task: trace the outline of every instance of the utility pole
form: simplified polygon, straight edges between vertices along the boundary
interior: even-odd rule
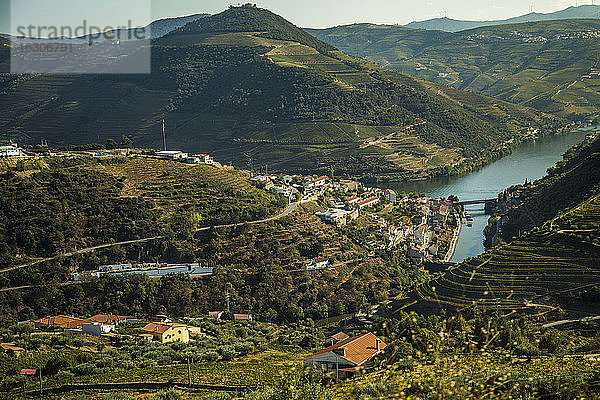
[[[39,371],[40,383],[40,398],[42,398],[43,392],[43,387],[42,374],[42,370],[40,367]]]
[[[166,151],[167,151],[166,136],[165,121],[163,118],[162,122],[162,126],[163,142],[163,150]]]
[[[230,294],[228,290],[226,293],[226,297],[227,311],[230,312]]]
[[[188,376],[188,382],[191,388],[192,382],[191,372],[190,363],[190,358],[188,354],[187,358],[187,362]]]

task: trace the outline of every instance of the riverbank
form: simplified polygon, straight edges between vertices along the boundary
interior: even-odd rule
[[[385,185],[399,193],[423,193],[432,198],[447,198],[452,195],[457,196],[461,201],[465,201],[489,198],[495,198],[508,187],[524,183],[525,179],[531,182],[546,175],[548,167],[553,167],[557,161],[561,160],[562,156],[568,149],[584,140],[588,130],[577,130],[569,134],[561,134],[546,136],[535,141],[525,143],[515,149],[511,154],[496,161],[472,173],[457,177],[441,177],[426,181],[397,183]],[[467,258],[482,254],[485,250],[483,243],[483,230],[488,224],[489,215],[486,215],[481,205],[468,205],[464,208],[473,216],[473,226],[468,229],[462,229],[453,256],[449,261],[458,263]]]
[[[451,260],[454,256],[456,249],[460,236],[460,234],[462,230],[462,219],[461,215],[454,210],[454,212],[457,218],[457,228],[455,229],[453,237],[448,251],[445,256],[443,261],[446,262],[450,262]]]
[[[589,126],[581,124],[579,125],[567,125],[554,131],[545,134],[531,135],[525,135],[504,143],[498,148],[487,152],[474,159],[471,158],[463,160],[460,164],[442,166],[426,171],[407,171],[384,173],[380,173],[376,175],[371,175],[357,176],[352,178],[359,180],[363,183],[376,186],[383,186],[391,184],[398,184],[414,182],[426,182],[442,178],[462,177],[476,172],[512,154],[519,147],[533,142],[551,137],[559,136],[568,134],[580,129],[584,129]]]

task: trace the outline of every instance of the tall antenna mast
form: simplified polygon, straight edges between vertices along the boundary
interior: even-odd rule
[[[162,122],[162,126],[163,142],[163,147],[164,151],[167,151],[166,136],[165,124],[165,120],[163,118]]]

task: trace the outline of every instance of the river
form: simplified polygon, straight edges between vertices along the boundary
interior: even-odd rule
[[[538,179],[546,175],[547,169],[555,164],[569,148],[583,141],[590,129],[582,129],[566,134],[548,136],[521,145],[515,148],[512,154],[496,161],[466,176],[437,178],[430,181],[402,183],[389,185],[398,192],[408,193],[412,192],[425,193],[430,196],[436,198],[448,197],[453,194],[463,201],[495,198],[508,187],[521,183],[527,179],[531,181]],[[472,215],[473,219],[473,227],[468,227],[464,225],[453,257],[451,262],[460,262],[469,257],[477,256],[485,251],[483,244],[483,232],[489,217],[484,214],[483,205],[465,206]]]

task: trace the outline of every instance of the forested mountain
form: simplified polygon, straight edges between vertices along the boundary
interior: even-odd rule
[[[344,26],[323,30],[309,30],[310,33],[352,55],[365,58],[385,67],[426,80],[447,84],[460,89],[473,91],[576,120],[588,119],[598,115],[600,100],[600,63],[598,56],[600,49],[600,20],[565,20],[493,26],[452,33],[437,31],[415,30],[394,26],[364,24]]]
[[[273,168],[303,171],[334,168],[353,175],[387,174],[403,178],[426,170],[425,174],[459,172],[495,157],[536,127],[543,133],[551,132],[563,125],[562,121],[530,109],[418,80],[386,70],[338,51],[269,11],[249,6],[231,8],[222,13],[194,21],[154,42],[152,46],[152,75],[2,75],[0,82],[0,124],[3,134],[24,142],[36,143],[43,139],[54,145],[101,142],[127,135],[139,146],[161,146],[161,120],[166,118],[168,145],[192,151],[212,152],[220,160],[246,166],[245,154]]]
[[[531,22],[572,19],[587,19],[600,18],[600,6],[596,5],[582,5],[577,7],[570,7],[560,11],[549,13],[537,13],[533,12],[528,14],[503,20],[473,21],[457,20],[449,18],[438,18],[422,21],[414,21],[404,26],[413,29],[438,30],[450,32],[454,32],[486,26]]]

